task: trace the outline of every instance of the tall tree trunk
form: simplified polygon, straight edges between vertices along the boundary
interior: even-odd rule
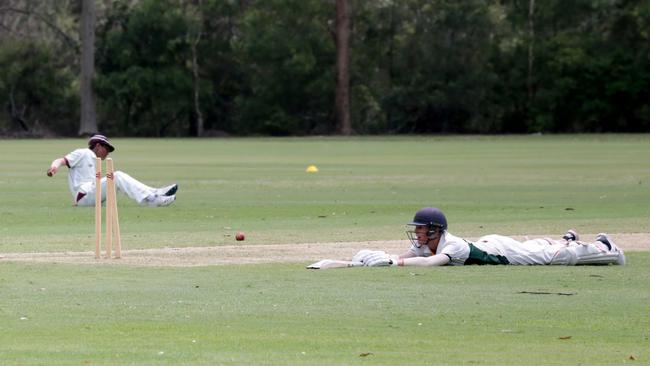
[[[200,107],[200,87],[199,70],[197,48],[202,35],[202,18],[201,14],[202,10],[201,8],[202,2],[198,0],[196,5],[197,7],[199,27],[198,26],[196,37],[191,41],[192,70],[193,84],[193,96],[194,108],[196,116],[196,136],[199,137],[203,136],[204,132],[204,122],[202,113]]]
[[[204,122],[202,113],[200,107],[200,90],[199,69],[197,57],[197,44],[200,37],[200,32],[198,37],[197,35],[196,41],[192,45],[191,49],[192,53],[192,64],[193,86],[193,95],[194,109],[196,116],[196,136],[199,137],[203,136],[204,132]]]
[[[95,96],[92,84],[95,71],[94,56],[95,30],[95,0],[83,0],[82,6],[81,35],[82,48],[81,53],[81,79],[80,90],[81,106],[79,135],[88,135],[97,132],[97,127],[95,103]]]
[[[534,87],[534,45],[535,41],[534,20],[534,16],[535,0],[529,0],[528,23],[528,57],[527,80],[527,86],[528,96],[527,100],[528,104],[528,113],[530,117],[530,109],[533,103],[534,95],[535,94]]]
[[[346,136],[351,135],[352,131],[350,113],[350,102],[349,67],[350,59],[349,54],[350,31],[350,11],[349,0],[336,0],[336,52],[337,58],[336,62],[337,74],[336,99],[336,110],[339,133]]]

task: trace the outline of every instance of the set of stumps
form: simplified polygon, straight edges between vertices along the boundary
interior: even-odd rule
[[[114,167],[112,158],[106,158],[106,177],[105,232],[106,236],[105,245],[105,258],[112,258],[114,243],[114,258],[121,258],[121,238],[114,175]],[[95,253],[95,259],[101,258],[102,220],[102,186],[101,182],[102,176],[102,165],[101,158],[96,158],[95,169]]]

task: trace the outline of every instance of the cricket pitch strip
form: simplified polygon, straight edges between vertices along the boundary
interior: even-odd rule
[[[383,250],[392,253],[398,254],[408,250],[409,244],[407,240],[381,241],[276,244],[262,245],[255,244],[225,245],[206,247],[170,247],[154,249],[144,249],[122,250],[122,259],[95,259],[93,251],[81,252],[0,253],[0,262],[58,263],[88,265],[183,267],[223,265],[278,263],[301,263],[308,264],[323,259],[349,259],[361,249]],[[650,233],[624,233],[620,234],[611,234],[618,246],[627,252],[650,250]],[[585,238],[594,238],[595,234],[580,234]],[[550,235],[531,235],[528,237],[542,237]],[[512,236],[521,241],[523,236]],[[472,241],[477,238],[467,238]]]

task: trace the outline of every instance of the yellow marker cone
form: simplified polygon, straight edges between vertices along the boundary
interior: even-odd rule
[[[306,172],[309,173],[315,173],[319,171],[317,167],[315,165],[311,165],[307,167]]]

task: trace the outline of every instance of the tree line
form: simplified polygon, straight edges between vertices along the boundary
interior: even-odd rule
[[[62,0],[51,2],[31,0],[0,0],[0,100],[4,108],[0,113],[0,134],[75,136],[83,131],[83,121],[91,121],[99,131],[116,136],[176,136],[358,134],[591,132],[647,132],[650,128],[650,3],[640,0],[377,0],[135,0],[128,1]],[[83,99],[80,92],[91,85],[90,99]]]

